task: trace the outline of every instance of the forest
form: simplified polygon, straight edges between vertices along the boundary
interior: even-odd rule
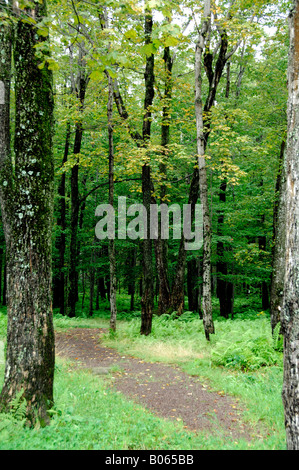
[[[298,344],[299,340],[298,273],[298,124],[296,118],[299,56],[299,0],[141,0],[0,0],[0,198],[1,204],[0,253],[0,449],[161,450],[245,449],[299,450]]]

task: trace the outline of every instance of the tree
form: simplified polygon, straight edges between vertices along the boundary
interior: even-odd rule
[[[206,0],[204,6],[204,17],[202,26],[196,46],[195,55],[195,111],[196,119],[197,141],[198,168],[199,176],[199,188],[203,214],[204,235],[203,258],[203,290],[202,294],[203,306],[203,321],[206,338],[209,340],[210,334],[214,334],[214,327],[212,315],[211,290],[211,228],[208,198],[207,177],[205,159],[205,146],[204,125],[202,101],[202,80],[201,63],[205,45],[206,37],[209,33],[210,25],[210,1]]]
[[[170,122],[171,118],[170,109],[172,86],[172,74],[173,60],[171,56],[169,46],[164,48],[163,60],[165,71],[164,96],[164,103],[162,112],[161,135],[161,145],[163,149],[163,160],[160,164],[159,167],[162,179],[160,191],[160,202],[164,204],[166,195],[166,188],[165,183],[167,179],[167,163],[163,161],[167,159],[168,147],[170,140]],[[167,251],[167,241],[161,239],[161,225],[159,222],[158,231],[158,239],[154,241],[155,247],[155,253],[159,283],[159,314],[163,314],[169,312],[170,308],[171,296],[168,274]]]
[[[285,183],[285,140],[282,141],[280,155],[280,161],[275,190],[276,196],[274,207],[273,228],[273,241],[274,245],[273,250],[273,257],[272,262],[273,270],[271,282],[271,294],[270,298],[271,312],[271,321],[272,333],[280,321],[280,315],[282,306],[284,285],[285,263],[285,220],[286,216],[285,212],[285,196],[286,192]]]
[[[66,231],[66,204],[65,200],[66,190],[66,175],[63,171],[58,186],[58,208],[57,225],[59,228],[59,232],[56,237],[55,243],[59,256],[57,263],[55,275],[53,275],[53,308],[59,308],[62,315],[65,315],[65,273],[64,268],[65,262],[66,240],[65,229]],[[67,162],[69,152],[71,132],[70,124],[68,121],[67,124],[64,151],[62,166]]]
[[[194,43],[201,34],[201,25],[205,18],[203,11],[204,4],[145,2],[143,7],[129,0],[119,8],[119,2],[99,3],[75,1],[52,5],[52,19],[42,23],[50,26],[56,89],[56,122],[55,153],[58,176],[67,176],[64,189],[58,185],[57,223],[55,227],[56,241],[54,255],[56,281],[54,301],[56,306],[64,268],[71,275],[64,278],[74,286],[69,300],[75,301],[81,293],[90,291],[90,315],[93,311],[94,285],[99,274],[107,279],[109,271],[108,250],[101,257],[89,235],[93,233],[94,206],[99,197],[109,201],[107,109],[107,76],[113,80],[114,100],[118,113],[113,116],[113,133],[115,165],[115,183],[136,179],[136,183],[115,184],[114,195],[126,195],[136,202],[142,202],[142,172],[147,195],[152,201],[195,205],[200,196],[194,109]],[[260,285],[270,282],[273,193],[274,181],[273,173],[277,166],[277,149],[281,142],[285,96],[282,85],[285,71],[284,52],[285,36],[281,29],[261,45],[262,23],[271,22],[262,12],[268,2],[248,0],[245,11],[241,0],[233,2],[211,2],[211,13],[207,20],[208,30],[201,53],[202,79],[202,109],[205,167],[201,172],[207,174],[200,182],[213,241],[203,273],[212,272],[212,286],[209,275],[205,276],[204,291],[213,294],[216,284],[221,316],[228,316],[232,309],[234,291],[238,295],[244,281],[259,293]],[[151,266],[152,274],[147,279],[157,280],[159,313],[175,311],[179,315],[184,312],[184,291],[187,266],[189,301],[197,278],[201,278],[193,258],[184,248],[184,240],[163,240],[154,240],[156,265]],[[121,255],[126,250],[127,242],[114,241],[118,256],[119,289],[127,288],[128,281]],[[80,146],[61,164],[63,152],[76,134],[83,137]],[[75,77],[84,75],[84,69],[90,73],[84,102],[80,104],[79,85]],[[150,34],[144,30],[144,17],[152,9],[154,16]],[[104,10],[109,14],[109,29],[105,25]],[[147,267],[140,260],[137,251],[138,269]],[[148,73],[151,67],[154,72],[154,85]],[[257,61],[253,47],[260,44]],[[65,126],[70,122],[70,134],[65,135]],[[249,177],[240,179],[238,175],[246,172]],[[73,93],[64,93],[72,84]],[[155,301],[153,289],[148,298]],[[212,237],[208,236],[204,239],[209,244]],[[150,127],[150,136],[143,130]],[[63,238],[66,242],[63,256]],[[72,261],[71,266],[63,259]]]
[[[109,89],[107,109],[108,127],[109,155],[109,203],[113,208],[114,202],[114,157],[113,134],[113,79],[108,75],[108,85]],[[109,297],[110,303],[110,328],[115,331],[116,329],[117,306],[116,303],[116,292],[117,286],[116,267],[115,242],[112,237],[109,241],[108,251],[109,250],[110,278],[110,293]]]
[[[285,421],[287,445],[288,450],[299,450],[299,226],[298,222],[299,218],[299,114],[298,91],[299,61],[299,0],[294,0],[290,14],[289,30],[290,36],[288,75],[288,127],[286,151],[286,208],[285,212],[286,216],[285,225],[286,229],[285,262],[285,273],[283,303],[281,319],[284,338],[284,364],[283,399],[285,414]]]
[[[26,419],[33,424],[37,417],[42,424],[48,421],[47,411],[53,403],[54,349],[54,336],[52,315],[51,260],[54,167],[52,151],[53,115],[52,74],[47,64],[40,65],[42,59],[47,59],[49,48],[47,37],[39,36],[37,25],[46,14],[46,2],[35,2],[30,9],[18,10],[15,20],[14,36],[15,94],[16,105],[15,114],[14,159],[12,159],[9,146],[9,85],[11,57],[10,50],[12,28],[10,22],[1,25],[1,51],[5,51],[5,58],[1,60],[0,71],[1,88],[5,90],[1,97],[1,135],[6,136],[1,142],[1,207],[6,241],[7,261],[8,324],[7,331],[7,352],[4,383],[1,394],[1,409],[8,409],[11,401],[20,392],[27,403]]]
[[[68,304],[69,310],[68,314],[71,318],[76,316],[76,302],[78,299],[78,274],[77,270],[78,262],[78,230],[80,206],[79,189],[79,160],[77,156],[76,160],[71,170],[71,221],[70,225],[71,231],[70,249],[69,290],[69,295]],[[72,92],[75,93],[79,103],[79,113],[83,111],[87,85],[89,81],[89,76],[86,71],[86,67],[83,44],[79,44],[78,70],[78,76],[76,82],[72,79]],[[73,154],[76,156],[80,153],[82,144],[83,132],[83,124],[80,116],[75,125],[75,134]]]
[[[153,285],[152,276],[153,276],[152,261],[152,241],[150,238],[150,207],[152,195],[151,176],[151,166],[146,162],[142,167],[142,181],[143,203],[145,208],[147,221],[145,237],[143,241],[143,293],[141,303],[141,326],[140,333],[146,335],[150,334],[152,323]],[[142,133],[143,141],[143,145],[147,146],[150,140],[151,132],[151,117],[152,113],[151,108],[154,97],[154,54],[149,54],[146,59],[146,64],[144,76],[145,80],[144,115]],[[144,29],[145,37],[145,44],[150,45],[152,40],[153,18],[150,10],[146,8]]]

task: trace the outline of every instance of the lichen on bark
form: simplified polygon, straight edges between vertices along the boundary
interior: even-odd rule
[[[54,337],[51,296],[51,247],[54,171],[52,148],[53,112],[52,76],[46,65],[43,69],[38,68],[39,61],[35,53],[35,47],[39,41],[48,40],[38,36],[35,26],[22,21],[22,11],[15,22],[15,36],[13,52],[14,56],[15,107],[14,166],[8,153],[1,161],[1,173],[2,187],[7,188],[1,192],[2,214],[5,226],[7,261],[7,282],[8,304],[7,351],[4,383],[0,397],[1,409],[9,409],[11,400],[22,390],[27,404],[26,414],[29,423],[34,423],[37,418],[42,424],[48,422],[47,410],[53,405],[54,349]],[[46,6],[43,2],[35,4],[35,19],[39,21],[46,13]]]

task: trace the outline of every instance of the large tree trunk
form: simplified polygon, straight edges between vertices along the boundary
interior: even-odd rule
[[[52,313],[51,238],[52,228],[54,168],[52,150],[53,106],[52,89],[52,76],[46,65],[40,70],[38,66],[41,61],[35,55],[35,46],[40,43],[35,27],[18,19],[15,31],[15,49],[14,54],[15,70],[16,103],[15,142],[15,166],[10,177],[6,174],[8,160],[1,155],[1,187],[10,188],[10,193],[1,191],[2,211],[5,229],[7,253],[7,282],[8,304],[7,348],[4,384],[1,394],[1,407],[8,410],[11,400],[20,392],[27,402],[27,420],[33,424],[37,418],[42,424],[48,421],[47,411],[53,404],[54,349],[54,335]],[[9,69],[10,59],[8,53],[4,60],[2,53],[8,50],[1,27],[0,49],[5,69]],[[35,4],[34,17],[38,22],[46,13],[45,2]],[[5,100],[0,102],[7,108],[7,117],[9,102],[9,87],[5,86]],[[8,132],[8,121],[4,131]],[[8,74],[5,82],[8,86]]]
[[[288,86],[289,95],[288,102],[288,129],[286,159],[286,219],[285,223],[286,233],[285,275],[283,305],[281,319],[284,338],[284,365],[283,398],[284,407],[287,445],[288,450],[299,450],[299,222],[299,107],[298,92],[299,70],[299,0],[294,0],[290,18],[290,46],[289,53]]]
[[[3,277],[2,273],[3,257],[4,251],[2,247],[0,249],[0,302],[1,304],[2,290],[2,275]]]
[[[285,196],[286,192],[285,183],[285,161],[284,157],[285,151],[285,142],[283,141],[281,146],[279,168],[276,183],[276,197],[274,206],[273,225],[273,241],[274,243],[272,263],[273,269],[271,281],[270,309],[271,315],[271,321],[272,333],[277,325],[280,321],[280,315],[282,306],[284,282],[285,264]]]

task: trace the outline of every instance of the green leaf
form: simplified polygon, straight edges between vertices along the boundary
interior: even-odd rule
[[[137,38],[137,34],[136,30],[132,29],[131,29],[127,31],[126,31],[124,35],[127,39],[135,39]]]
[[[165,48],[166,47],[172,47],[178,45],[179,41],[179,39],[175,37],[171,36],[167,37],[164,41]]]
[[[49,29],[46,27],[41,27],[43,28],[39,28],[37,31],[37,33],[39,36],[48,37],[49,33]]]
[[[51,58],[49,58],[47,59],[48,65],[49,70],[56,71],[60,69],[60,67],[58,63],[58,62]]]
[[[98,70],[93,70],[95,71],[92,71],[90,75],[90,79],[94,81],[100,81],[104,79],[104,75],[102,71]]]
[[[148,44],[145,45],[141,47],[141,53],[147,56],[150,56],[151,54],[155,54],[157,50],[154,44],[152,43]]]

